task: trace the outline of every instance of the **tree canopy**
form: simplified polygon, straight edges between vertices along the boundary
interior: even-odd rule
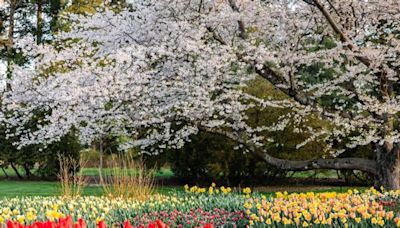
[[[181,148],[199,129],[228,136],[269,163],[283,169],[298,170],[325,168],[363,170],[376,175],[379,183],[389,188],[400,188],[399,134],[398,130],[399,96],[400,4],[397,0],[379,1],[310,0],[299,1],[233,0],[196,1],[172,0],[133,0],[128,7],[115,9],[100,6],[96,12],[85,15],[69,14],[64,16],[71,24],[67,32],[58,32],[52,44],[36,44],[29,35],[16,40],[14,45],[35,57],[23,66],[14,66],[10,83],[11,88],[4,96],[4,122],[17,129],[15,133],[20,138],[19,147],[34,144],[48,144],[58,140],[73,130],[78,131],[82,142],[89,143],[107,132],[129,136],[124,148],[139,147],[143,152],[156,154],[166,148]],[[262,132],[279,132],[288,128],[309,137],[297,145],[298,149],[315,140],[326,140],[326,158],[303,161],[288,161],[269,156],[267,149],[275,140]],[[245,87],[257,76],[266,80],[289,99],[260,98],[247,93]],[[271,107],[291,110],[273,123],[250,124],[246,112],[255,107],[260,109]],[[347,151],[363,145],[374,145],[376,152],[374,161],[363,158],[335,158]],[[38,110],[46,115],[34,129],[26,128],[26,123],[30,121]],[[329,127],[305,125],[311,115],[329,122]]]

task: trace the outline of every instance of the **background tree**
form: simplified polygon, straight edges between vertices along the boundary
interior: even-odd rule
[[[53,0],[48,1],[36,0],[11,0],[5,2],[5,5],[0,9],[2,41],[0,45],[0,57],[2,64],[6,66],[6,77],[1,79],[1,93],[12,90],[8,82],[11,78],[13,70],[13,66],[24,65],[29,65],[31,59],[35,57],[30,55],[22,49],[13,44],[18,43],[20,39],[26,36],[32,37],[34,42],[38,45],[42,43],[51,43],[53,39],[53,35],[67,28],[65,21],[60,20],[61,14],[68,12],[75,12],[84,13],[94,8],[85,8],[85,4],[80,1],[75,1],[69,4],[67,1]],[[67,134],[60,142],[50,145],[46,148],[40,145],[35,144],[18,150],[15,144],[19,139],[13,136],[15,129],[6,127],[5,122],[1,122],[0,131],[0,159],[2,162],[2,167],[11,166],[19,178],[26,176],[30,178],[34,171],[41,176],[53,176],[57,175],[59,163],[57,159],[57,153],[67,156],[71,156],[75,158],[79,157],[79,153],[80,147],[77,140],[73,135]],[[38,118],[32,118],[25,127],[30,128],[35,128],[39,123]],[[43,112],[35,109],[36,117],[43,118]],[[11,110],[4,109],[4,113],[9,113]],[[21,173],[21,168],[25,173]],[[0,107],[2,102],[0,99]]]

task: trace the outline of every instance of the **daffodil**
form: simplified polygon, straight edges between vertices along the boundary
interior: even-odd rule
[[[250,194],[251,193],[251,189],[248,187],[247,187],[243,189],[243,193],[246,194]]]

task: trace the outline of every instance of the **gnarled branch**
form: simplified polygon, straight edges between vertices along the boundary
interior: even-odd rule
[[[198,127],[201,129],[213,133],[225,136],[239,143],[244,145],[255,155],[269,164],[280,169],[287,171],[303,171],[321,169],[349,170],[358,170],[370,173],[370,174],[377,175],[377,163],[372,160],[361,158],[341,158],[323,159],[319,158],[299,161],[276,158],[270,155],[264,150],[260,148],[253,143],[243,139],[238,135],[234,133],[223,130],[204,127]]]
[[[344,158],[322,159],[314,159],[299,161],[286,160],[273,157],[266,153],[257,152],[257,155],[269,164],[286,171],[300,171],[320,169],[350,170],[358,170],[367,172],[376,175],[377,173],[377,165],[375,161],[367,159],[359,158]]]

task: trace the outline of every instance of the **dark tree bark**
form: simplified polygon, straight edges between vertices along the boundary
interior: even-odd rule
[[[266,153],[255,152],[256,155],[261,158],[269,164],[274,166],[280,169],[288,171],[301,171],[323,169],[348,170],[358,170],[370,173],[376,175],[377,173],[377,163],[372,160],[361,158],[344,158],[322,159],[314,159],[298,161],[289,160],[281,159],[273,157]]]
[[[104,163],[103,165],[104,161],[103,162],[104,153],[103,142],[102,138],[101,138],[98,143],[99,147],[99,173],[100,183],[103,183],[103,175]]]
[[[19,172],[15,165],[11,162],[10,165],[16,174],[19,179],[22,179],[22,176]]]
[[[12,69],[13,53],[14,37],[15,21],[14,16],[15,18],[15,13],[17,5],[17,0],[10,0],[10,6],[9,25],[8,35],[7,50],[7,78],[10,79],[12,74]],[[8,82],[6,86],[7,90],[11,90],[11,86]]]
[[[30,179],[32,176],[33,175],[30,169],[30,166],[28,164],[24,164],[24,169],[26,176],[27,179]]]
[[[42,43],[43,29],[43,20],[42,16],[43,12],[43,4],[42,0],[37,0],[37,13],[36,17],[37,19],[36,30],[37,28],[36,34],[37,44],[38,44]]]
[[[400,148],[399,144],[395,144],[389,151],[387,147],[378,145],[376,147],[376,158],[378,166],[377,167],[377,172],[375,186],[378,187],[383,187],[386,189],[400,189]]]
[[[5,167],[1,167],[2,170],[4,174],[7,179],[9,178],[8,174],[4,168]]]

